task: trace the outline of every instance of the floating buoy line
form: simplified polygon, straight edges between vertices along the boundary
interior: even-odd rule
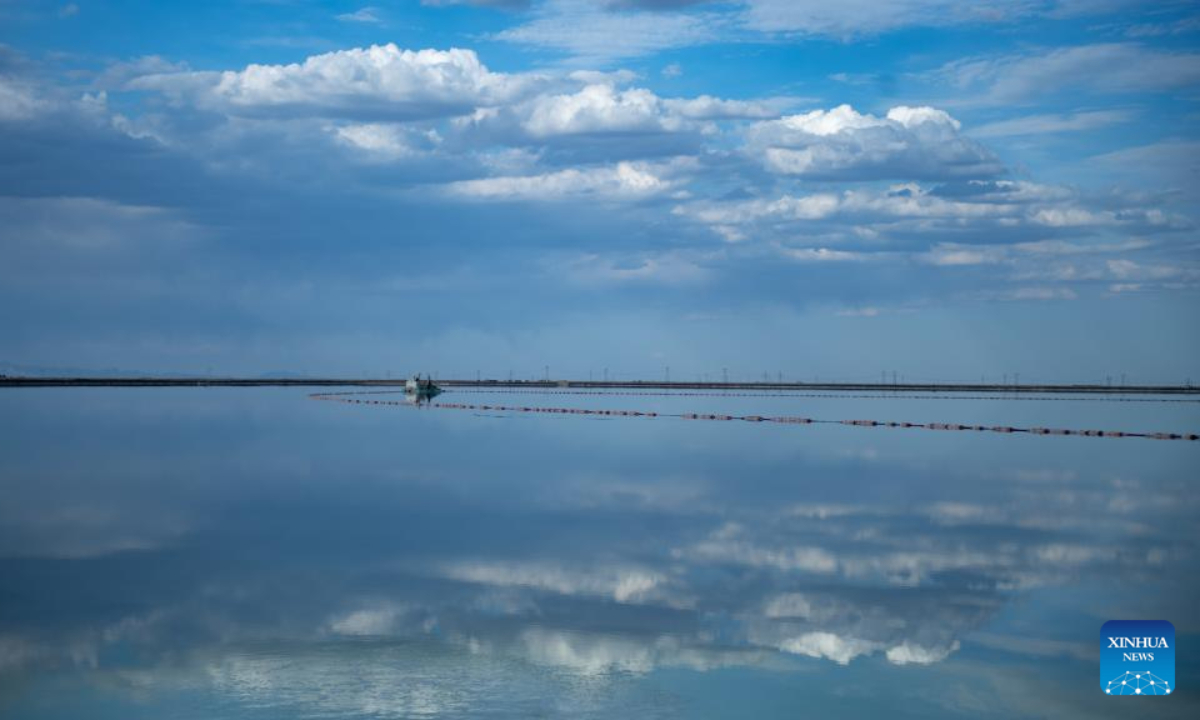
[[[994,426],[931,422],[926,423],[853,419],[821,419],[796,416],[738,415],[710,413],[676,413],[648,411],[505,405],[446,402],[431,400],[423,403],[423,407],[466,411],[612,417],[655,418],[667,418],[704,421],[717,421],[806,425],[816,424],[974,432],[988,432],[1004,434],[1024,434],[1050,436],[1070,436],[1116,438],[1139,438],[1163,440],[1200,440],[1200,433],[1137,432],[1104,430],[1084,430],[1040,427]],[[365,396],[398,394],[396,391],[352,391],[348,392],[309,394],[311,399],[361,405],[413,407],[414,403],[408,400],[373,399]],[[654,395],[685,395],[681,393],[574,393],[566,391],[558,394],[622,395],[627,394]],[[720,394],[720,396],[761,396],[761,394]],[[552,392],[535,394],[556,394]]]

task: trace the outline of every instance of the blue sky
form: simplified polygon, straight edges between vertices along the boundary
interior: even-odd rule
[[[1200,6],[1193,2],[1052,1],[956,2],[593,0],[348,2],[58,3],[0,1],[0,282],[0,364],[251,375],[279,371],[359,375],[421,371],[473,376],[596,375],[693,378],[706,376],[873,379],[886,369],[916,380],[1021,379],[1199,381],[1197,201]]]

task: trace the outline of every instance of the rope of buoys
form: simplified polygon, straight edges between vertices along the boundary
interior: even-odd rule
[[[617,417],[677,418],[686,420],[762,422],[785,424],[834,424],[859,427],[878,427],[923,429],[945,431],[991,432],[1005,434],[1017,433],[1047,436],[1068,436],[1118,438],[1140,438],[1166,440],[1200,440],[1200,433],[1139,432],[1096,430],[1081,430],[1054,428],[978,425],[934,422],[923,423],[853,419],[833,420],[791,416],[736,415],[709,413],[668,413],[648,411],[530,406],[513,406],[465,403],[438,402],[430,400],[424,406],[432,408],[474,411]],[[356,396],[374,393],[318,393],[309,395],[311,399],[362,405],[413,406],[411,402],[360,398]]]

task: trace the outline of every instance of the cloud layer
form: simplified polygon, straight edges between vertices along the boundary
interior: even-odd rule
[[[84,339],[89,307],[173,303],[210,321],[238,317],[239,335],[272,327],[297,339],[333,331],[337,313],[319,299],[334,296],[377,314],[351,333],[362,343],[387,312],[437,288],[456,293],[437,305],[452,337],[519,355],[514,316],[545,328],[564,328],[607,292],[615,316],[652,306],[675,331],[695,327],[677,318],[735,318],[742,312],[817,313],[846,322],[922,315],[952,306],[991,315],[1006,305],[1068,306],[1079,315],[1094,303],[1163,303],[1155,317],[1169,318],[1197,286],[1194,139],[1187,128],[1196,78],[1184,11],[1172,6],[1153,19],[1171,30],[1151,35],[1124,5],[1083,8],[1074,3],[1003,3],[986,13],[932,0],[875,6],[758,2],[433,3],[411,8],[349,7],[325,30],[337,39],[307,51],[303,35],[280,47],[249,37],[236,53],[200,58],[151,45],[113,61],[78,61],[6,48],[0,51],[0,176],[11,245],[9,306],[62,307],[59,299],[20,294],[79,280],[88,238],[165,235],[154,255],[129,255],[86,282],[122,290],[73,309],[59,323],[28,323],[24,333],[87,346],[71,352],[119,356],[132,335]],[[413,12],[424,22],[452,21],[434,48],[412,43]],[[1012,41],[1043,25],[1077,28],[1069,41]],[[664,354],[647,336],[621,347],[650,367]],[[913,27],[943,39],[919,54],[905,44]],[[445,269],[434,277],[398,277],[414,261]],[[217,290],[227,265],[240,268],[238,293]],[[147,328],[148,315],[123,312],[117,321]],[[56,202],[70,208],[57,223],[43,210]],[[58,233],[42,247],[25,233]],[[1116,351],[1091,353],[1099,366]],[[282,266],[271,246],[288,248]],[[422,352],[453,345],[429,341]],[[191,348],[217,346],[198,337]]]

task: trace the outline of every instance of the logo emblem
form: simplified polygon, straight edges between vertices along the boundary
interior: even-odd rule
[[[1128,696],[1168,695],[1175,693],[1175,628],[1168,621],[1109,621],[1102,626],[1100,639],[1101,647],[1100,678],[1101,689],[1105,694]]]

